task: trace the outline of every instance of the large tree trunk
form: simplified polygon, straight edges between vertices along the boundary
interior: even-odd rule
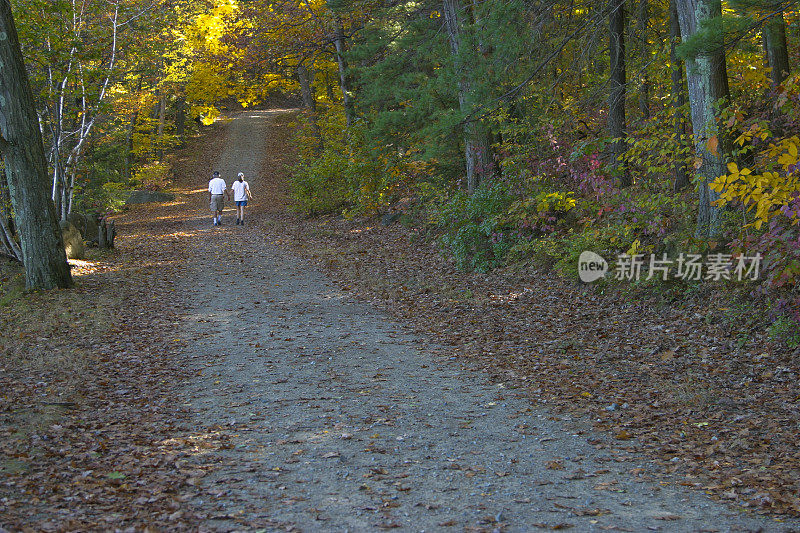
[[[297,67],[298,80],[301,88],[301,95],[304,107],[312,111],[316,111],[316,104],[313,87],[313,70],[309,69],[304,63],[300,63]]]
[[[337,15],[336,20],[336,28],[334,41],[336,52],[340,87],[343,97],[343,103],[347,127],[351,126],[353,121],[353,112],[349,89],[346,74],[347,65],[344,55],[345,43],[343,27],[341,20]]]
[[[638,56],[640,63],[640,78],[639,105],[640,111],[644,120],[648,120],[651,116],[650,105],[650,89],[651,83],[647,71],[648,64],[650,61],[650,49],[648,36],[649,14],[649,0],[640,0],[638,14],[638,41],[639,45]]]
[[[620,160],[626,150],[626,143],[624,139],[626,132],[626,115],[625,108],[626,90],[625,45],[624,39],[625,21],[624,0],[609,0],[609,43],[610,65],[610,90],[608,102],[609,110],[608,122],[609,134],[614,140],[611,146],[612,165],[620,171],[620,183],[623,188],[632,185],[632,178],[626,164]]]
[[[461,7],[458,0],[443,0],[443,11],[448,38],[458,80],[458,99],[461,112],[466,115],[473,111],[472,92],[472,77],[469,67],[462,57],[462,36]],[[491,172],[491,157],[489,137],[483,124],[477,119],[467,116],[464,125],[464,145],[466,169],[466,183],[468,191],[474,191],[483,177]]]
[[[28,77],[26,72],[10,5],[9,0],[0,0],[0,31],[4,37],[0,42],[0,61],[3,71],[0,81],[0,145],[6,167],[6,173],[26,274],[26,289],[36,289],[65,288],[71,286],[72,282],[58,222],[52,202],[49,197],[46,160]]]
[[[729,98],[729,92],[724,49],[719,45],[708,44],[707,49],[701,51],[694,57],[687,58],[685,62],[696,158],[698,162],[697,170],[699,199],[696,237],[703,239],[712,239],[718,237],[720,230],[720,207],[711,204],[719,198],[719,194],[709,189],[709,183],[726,172],[723,147],[727,145],[717,122],[717,105],[720,100]],[[684,41],[693,36],[704,22],[721,16],[721,0],[676,0],[677,10],[681,34]]]
[[[682,109],[686,102],[685,85],[681,68],[681,63],[676,54],[676,48],[680,38],[680,30],[677,13],[676,0],[670,0],[669,27],[672,98],[673,114],[673,126],[676,142],[680,144],[687,133],[686,118]],[[689,185],[689,176],[687,166],[684,159],[677,160],[673,169],[673,189],[677,192]]]
[[[786,26],[782,11],[768,22],[764,29],[764,43],[766,48],[768,64],[771,70],[770,75],[773,87],[778,85],[784,81],[788,75],[789,71],[789,61],[786,36]]]

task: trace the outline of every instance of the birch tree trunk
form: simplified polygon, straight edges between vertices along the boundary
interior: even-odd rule
[[[462,25],[460,13],[462,9],[459,0],[443,0],[443,11],[448,38],[458,80],[458,94],[459,106],[462,114],[467,115],[473,111],[472,92],[472,73],[462,57]],[[474,192],[481,180],[491,169],[491,162],[490,143],[485,129],[479,120],[467,116],[464,126],[464,146],[466,173],[466,184],[469,192]]]
[[[58,222],[52,202],[48,194],[46,159],[31,90],[20,47],[9,0],[0,0],[0,64],[2,68],[0,79],[0,146],[6,166],[6,173],[26,274],[26,289],[38,289],[65,288],[71,286],[72,282]]]
[[[696,237],[703,239],[712,239],[718,236],[720,231],[720,207],[711,204],[719,198],[719,194],[711,190],[708,185],[714,179],[726,172],[723,148],[726,144],[717,123],[717,106],[720,100],[729,99],[729,91],[724,50],[721,46],[709,44],[708,48],[699,52],[695,57],[687,58],[685,62],[689,99],[694,138],[695,153],[697,161],[698,191],[698,211]],[[704,22],[721,16],[721,0],[676,0],[678,18],[683,41],[693,36]]]

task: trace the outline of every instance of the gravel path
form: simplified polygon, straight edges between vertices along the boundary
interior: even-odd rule
[[[787,531],[789,526],[763,517],[747,515],[671,484],[655,482],[647,460],[624,452],[626,444],[591,432],[582,421],[554,417],[502,384],[489,384],[482,375],[461,367],[461,362],[433,354],[431,346],[367,304],[355,300],[295,254],[274,219],[263,208],[246,227],[233,226],[233,209],[226,210],[223,227],[213,228],[205,209],[207,193],[197,192],[197,217],[187,220],[187,232],[196,250],[180,284],[187,318],[176,333],[191,341],[184,356],[197,371],[196,381],[182,393],[195,418],[197,451],[192,467],[196,470],[198,493],[192,504],[208,516],[206,527],[211,530],[400,531],[524,531],[571,528],[575,531]],[[255,178],[250,183],[257,200],[268,189],[270,159],[260,157],[275,113],[241,113],[229,126],[215,167],[229,180],[240,170]],[[206,177],[199,176],[197,190],[203,190]]]

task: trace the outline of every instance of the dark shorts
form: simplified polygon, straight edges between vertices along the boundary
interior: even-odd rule
[[[235,203],[237,207],[240,207],[247,206],[247,200],[243,200],[245,201],[236,201]]]

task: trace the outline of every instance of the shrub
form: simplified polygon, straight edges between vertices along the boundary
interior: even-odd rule
[[[305,119],[295,139],[301,157],[292,170],[290,181],[295,210],[308,215],[331,213],[342,213],[347,216],[362,215],[372,216],[380,213],[409,190],[418,177],[427,171],[426,165],[415,160],[411,151],[400,152],[389,147],[374,147],[367,142],[364,127],[361,123],[346,128],[343,113],[337,110],[320,117],[309,116]]]
[[[511,226],[516,227],[521,236],[525,235],[534,236],[548,234],[556,230],[558,224],[576,205],[576,201],[572,192],[554,192],[542,191],[533,196],[523,197],[516,200],[511,204],[504,218]]]
[[[343,170],[347,165],[347,159],[344,154],[330,150],[325,150],[318,156],[312,159],[303,160],[294,167],[290,180],[290,184],[292,191],[291,196],[295,203],[293,207],[296,211],[309,215],[339,212],[349,204],[349,188],[346,175]]]
[[[460,269],[486,271],[501,264],[507,253],[515,243],[511,228],[503,224],[503,217],[514,199],[505,184],[495,184],[483,184],[471,195],[464,191],[458,191],[448,200],[433,210],[433,217],[438,226],[446,232],[440,240],[456,261]]]
[[[163,162],[151,162],[140,166],[134,171],[131,185],[135,188],[142,190],[157,191],[169,187],[172,181],[172,169],[169,163]]]

